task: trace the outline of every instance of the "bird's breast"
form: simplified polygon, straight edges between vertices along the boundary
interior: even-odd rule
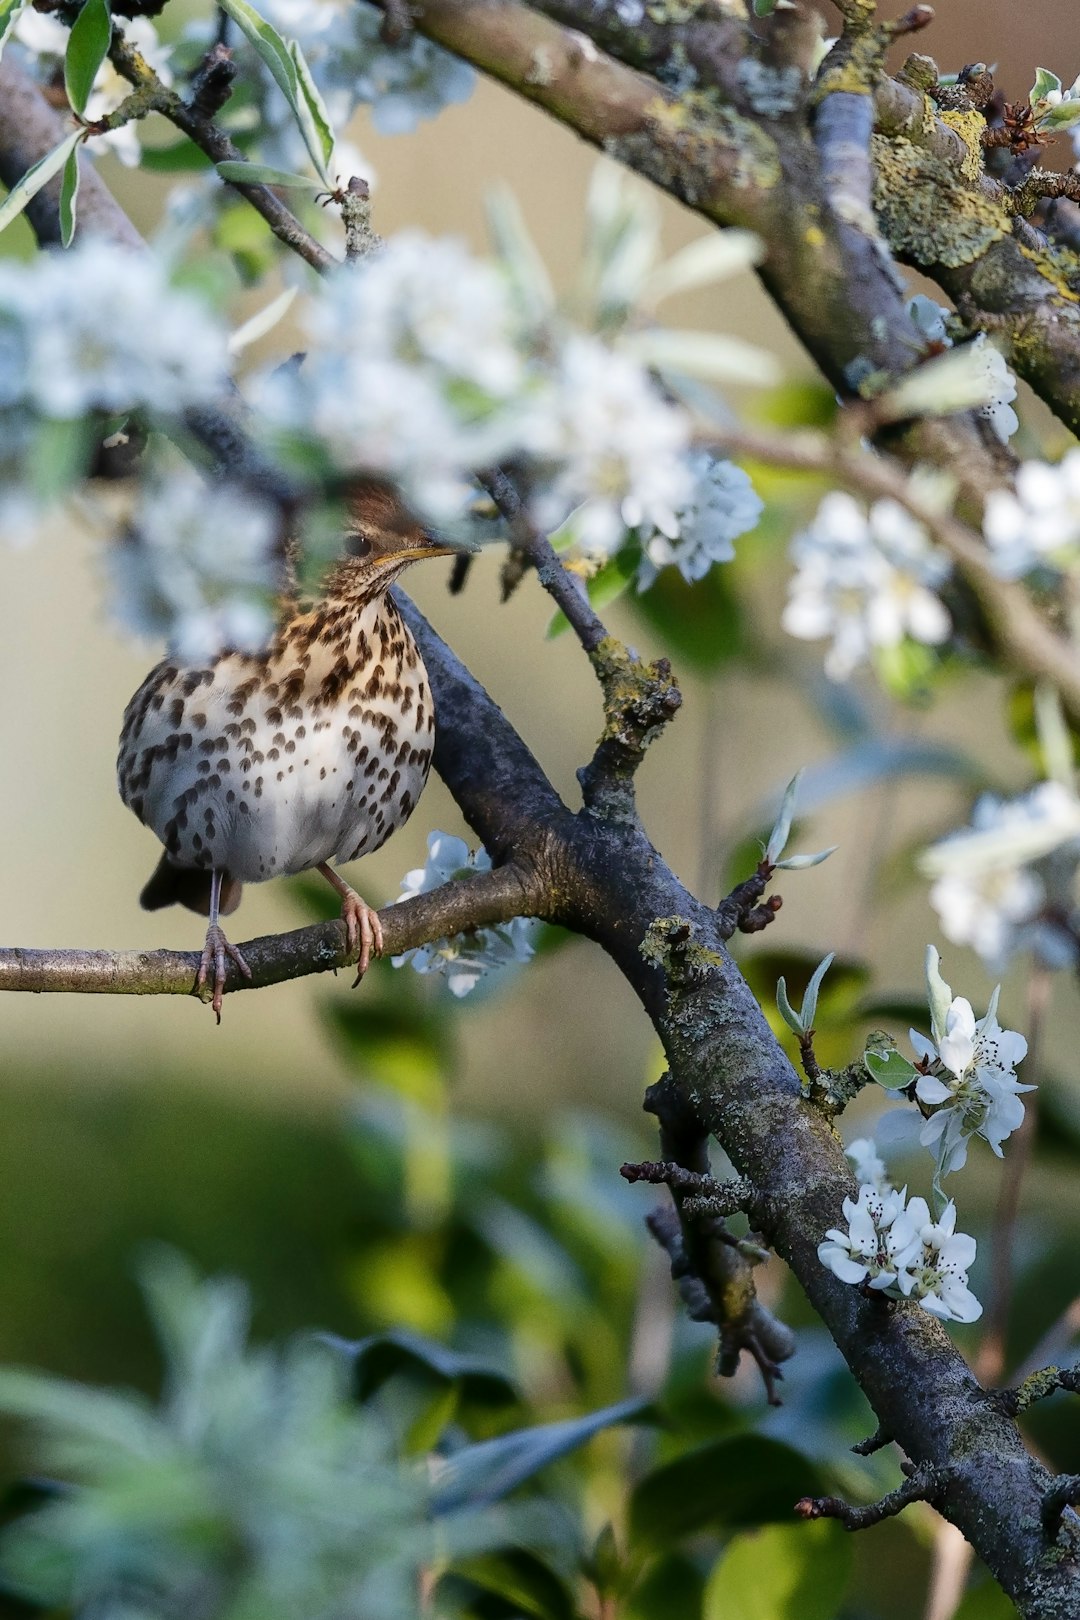
[[[329,860],[349,861],[378,848],[410,815],[428,778],[435,722],[427,678],[415,641],[389,602],[384,613],[343,617],[308,615],[285,627],[262,660],[228,654],[200,671],[160,665],[128,705],[118,767],[123,800],[155,831],[178,866],[223,867],[244,882],[302,871]]]

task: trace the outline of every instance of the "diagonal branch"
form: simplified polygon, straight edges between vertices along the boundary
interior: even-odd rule
[[[194,995],[200,952],[123,950],[32,949],[0,947],[0,991],[140,995]],[[440,939],[477,928],[508,922],[518,916],[542,916],[546,900],[536,872],[524,862],[509,864],[386,907],[380,913],[387,955],[396,955]],[[262,988],[305,976],[354,965],[357,956],[346,949],[345,924],[336,920],[246,942],[240,948],[252,974],[246,979],[229,963],[227,993]]]

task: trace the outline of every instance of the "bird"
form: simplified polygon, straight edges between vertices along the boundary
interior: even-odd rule
[[[209,918],[196,984],[201,993],[213,973],[211,1006],[220,1025],[227,958],[250,980],[250,968],[219,922],[237,909],[243,885],[314,869],[340,896],[349,949],[358,955],[356,985],[384,946],[379,916],[329,863],[348,863],[377,850],[412,814],[429,774],[434,742],[435,717],[430,682],[415,640],[388,590],[406,566],[416,561],[461,553],[463,548],[426,530],[390,489],[372,481],[353,489],[344,556],[332,567],[315,602],[283,599],[275,632],[263,652],[226,651],[195,665],[167,656],[152,670],[126,706],[116,771],[121,799],[165,846],[139,900],[148,911],[179,903]]]

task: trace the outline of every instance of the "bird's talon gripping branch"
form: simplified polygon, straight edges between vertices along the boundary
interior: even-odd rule
[[[358,951],[357,972],[352,988],[357,988],[369,968],[372,956],[382,956],[384,947],[382,928],[378,913],[371,907],[353,890],[343,900],[342,915],[345,922],[350,956]]]
[[[252,979],[251,970],[239,949],[229,942],[219,924],[215,920],[208,928],[196,980],[196,990],[201,994],[206,985],[212,964],[214,971],[211,1005],[218,1025],[220,1025],[226,974],[226,958],[232,961],[245,978]]]

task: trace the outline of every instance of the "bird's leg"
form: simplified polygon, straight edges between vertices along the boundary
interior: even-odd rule
[[[346,927],[348,952],[352,954],[358,951],[357,975],[353,988],[357,987],[370,965],[372,954],[379,956],[383,953],[383,933],[378,913],[330,867],[329,863],[323,862],[316,869],[331,885],[342,898],[342,918]]]
[[[213,994],[211,1004],[218,1024],[220,1025],[226,971],[225,967],[226,957],[232,960],[245,978],[252,979],[251,970],[238,949],[228,941],[218,921],[223,872],[215,867],[212,873],[209,922],[196,982],[197,989],[201,991],[206,984],[211,963],[214,969]]]

